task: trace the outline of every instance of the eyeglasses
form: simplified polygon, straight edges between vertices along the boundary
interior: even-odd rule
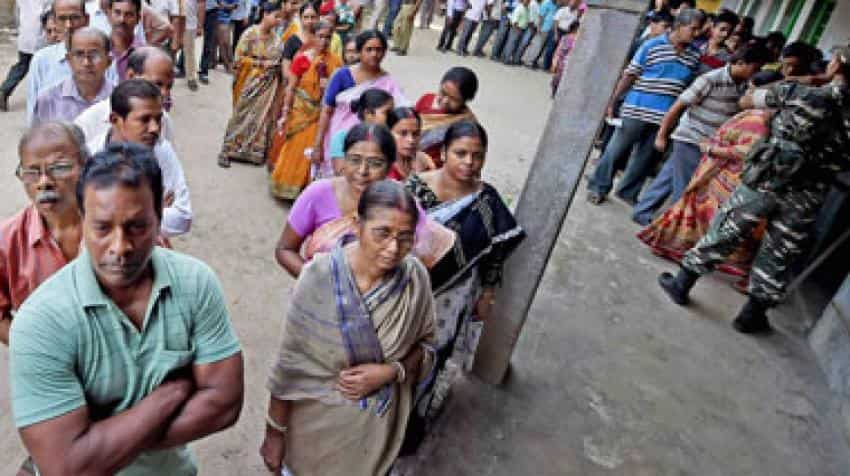
[[[413,232],[408,232],[392,233],[386,228],[374,228],[370,230],[373,238],[382,246],[387,246],[393,241],[397,242],[398,247],[404,249],[409,249],[413,246],[415,237]]]
[[[60,180],[69,178],[72,174],[74,170],[75,164],[68,162],[58,162],[35,168],[25,168],[20,165],[16,169],[15,174],[24,184],[36,184],[40,179],[43,174],[54,180]]]
[[[373,170],[381,170],[386,169],[388,164],[387,160],[381,157],[364,157],[356,155],[345,155],[345,161],[359,170],[363,165],[365,163],[368,169]]]
[[[88,61],[92,63],[100,62],[102,60],[106,57],[106,53],[99,51],[81,51],[72,51],[70,54],[73,59],[79,62]]]
[[[84,18],[84,16],[79,14],[71,14],[73,15],[68,15],[56,16],[56,21],[60,23],[72,22],[75,23],[82,21]]]

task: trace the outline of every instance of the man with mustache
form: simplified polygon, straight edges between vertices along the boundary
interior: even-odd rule
[[[16,173],[32,204],[0,225],[0,342],[7,345],[12,315],[32,292],[45,280],[77,256],[82,235],[80,218],[77,208],[75,190],[82,166],[87,157],[84,137],[79,129],[67,123],[48,122],[37,125],[26,132],[20,140],[18,149],[20,160]]]
[[[23,442],[41,475],[105,474],[193,476],[199,473],[186,444],[234,425],[240,413],[243,399],[243,361],[219,281],[211,268],[194,258],[155,246],[162,216],[163,177],[150,149],[132,143],[113,143],[84,164],[76,197],[82,219],[83,252],[34,292],[20,309],[12,326],[10,344],[10,378],[14,419]]]
[[[189,193],[182,167],[170,142],[160,137],[163,113],[161,92],[155,85],[145,79],[128,79],[117,86],[110,97],[110,127],[102,133],[89,138],[87,143],[89,150],[93,153],[103,150],[111,143],[120,142],[132,142],[146,147],[152,151],[162,171],[162,178],[165,191],[161,234],[167,238],[187,233],[192,224],[192,213]]]
[[[158,47],[145,46],[135,49],[129,58],[127,74],[128,78],[141,78],[149,81],[159,88],[163,101],[163,108],[162,125],[160,137],[169,141],[173,146],[175,142],[173,121],[168,113],[171,103],[171,91],[174,81],[174,62],[168,54]],[[110,100],[107,98],[84,111],[76,118],[75,123],[82,128],[87,138],[91,138],[103,134],[111,127],[110,118],[111,109]]]
[[[140,39],[133,33],[141,18],[141,0],[111,0],[109,15],[111,30],[112,49],[111,54],[119,80],[124,81],[127,77],[128,61],[130,56],[137,47],[144,46],[144,41]]]
[[[52,7],[57,25],[62,34],[63,40],[59,43],[40,49],[33,57],[28,80],[27,103],[27,124],[31,124],[33,119],[33,113],[38,97],[45,91],[72,76],[71,70],[68,58],[68,42],[74,31],[88,25],[88,19],[83,0],[55,0]],[[105,74],[108,80],[114,83],[118,83],[118,77],[114,68],[109,68]]]
[[[55,120],[72,121],[83,111],[94,104],[108,98],[114,86],[112,82],[106,79],[105,73],[111,62],[109,57],[110,43],[108,36],[96,28],[84,27],[74,32],[69,42],[68,61],[72,70],[73,75],[47,90],[39,96],[34,109],[34,119],[35,123]]]

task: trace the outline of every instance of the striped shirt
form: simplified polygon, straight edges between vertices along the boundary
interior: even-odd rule
[[[669,40],[667,33],[646,41],[638,50],[624,73],[639,77],[625,98],[621,111],[621,117],[635,119],[654,124],[660,124],[665,114],[678,96],[682,93],[692,80],[700,65],[700,51],[689,45],[680,54]]]
[[[737,85],[731,75],[731,67],[727,66],[709,72],[697,77],[691,85],[679,97],[680,101],[689,106],[672,135],[672,139],[693,144],[698,144],[714,134],[717,129],[730,118],[739,112],[738,101],[745,91],[747,86],[745,80]]]

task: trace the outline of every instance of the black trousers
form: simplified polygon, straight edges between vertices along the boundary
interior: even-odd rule
[[[465,12],[461,11],[455,11],[451,16],[447,16],[444,28],[441,35],[438,45],[438,49],[443,49],[448,50],[452,49],[452,44],[457,33],[457,30],[463,18]]]
[[[7,96],[11,95],[16,87],[17,87],[27,74],[29,70],[30,64],[33,54],[18,51],[18,61],[11,67],[5,80],[1,86],[0,84],[0,94]]]
[[[203,27],[203,48],[199,72],[200,75],[207,76],[210,68],[215,66],[217,58],[216,57],[217,44],[216,39],[216,28],[218,16],[218,9],[207,10]]]

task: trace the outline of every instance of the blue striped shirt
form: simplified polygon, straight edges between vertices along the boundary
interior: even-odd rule
[[[621,111],[621,117],[636,119],[655,124],[660,124],[665,114],[679,95],[685,90],[699,70],[700,62],[700,51],[689,44],[680,54],[669,40],[666,34],[647,41],[640,47],[625,72],[639,78],[626,96]]]

